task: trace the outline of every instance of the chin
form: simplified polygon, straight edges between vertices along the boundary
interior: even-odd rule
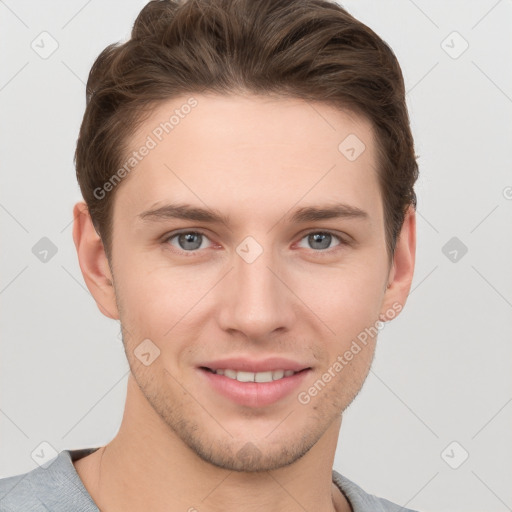
[[[258,447],[255,443],[248,441],[239,449],[228,447],[224,450],[219,449],[218,443],[214,450],[206,450],[205,446],[196,444],[194,446],[190,446],[201,459],[210,464],[219,468],[231,471],[252,473],[272,471],[292,464],[305,455],[312,446],[303,446],[285,447],[277,448],[274,446],[271,450],[267,447]]]

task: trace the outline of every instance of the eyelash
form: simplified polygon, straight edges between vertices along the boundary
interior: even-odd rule
[[[208,235],[204,232],[200,230],[186,230],[182,231],[174,232],[165,236],[163,243],[172,248],[170,250],[186,257],[194,257],[199,255],[202,250],[198,249],[191,251],[185,251],[169,245],[169,241],[182,234],[199,234],[209,239]],[[299,242],[311,234],[326,234],[330,235],[339,241],[339,245],[333,247],[328,249],[319,250],[309,249],[313,252],[321,256],[326,255],[331,255],[333,251],[340,249],[341,247],[350,245],[350,243],[339,235],[329,230],[312,230],[302,235]]]

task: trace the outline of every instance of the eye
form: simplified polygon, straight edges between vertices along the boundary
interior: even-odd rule
[[[199,252],[200,249],[205,249],[212,246],[211,242],[204,232],[198,231],[184,231],[171,234],[164,239],[164,244],[170,245],[173,251],[180,253],[188,253],[191,255]],[[304,248],[312,249],[316,252],[329,252],[328,250],[340,246],[349,244],[341,236],[327,231],[316,231],[305,234],[301,239],[299,243],[299,247],[305,247],[300,244],[304,239],[308,245]],[[339,243],[332,245],[332,243],[336,241]]]
[[[312,232],[305,235],[301,240],[306,240],[306,243],[311,245],[305,248],[312,248],[321,252],[327,249],[333,248],[330,243],[336,240],[339,242],[337,245],[344,245],[346,242],[339,236],[335,234],[330,232],[320,231]]]
[[[196,231],[186,231],[173,234],[168,237],[164,240],[164,243],[168,243],[179,251],[186,252],[195,252],[201,249],[206,248],[203,242],[208,239],[204,233]]]

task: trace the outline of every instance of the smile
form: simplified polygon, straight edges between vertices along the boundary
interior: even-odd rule
[[[251,382],[264,383],[279,380],[293,375],[298,372],[291,370],[287,370],[279,369],[260,372],[253,372],[230,369],[221,369],[213,370],[206,368],[208,370],[212,372],[240,382]]]
[[[279,369],[255,372],[225,368],[212,369],[204,366],[197,368],[198,374],[209,389],[236,404],[248,407],[262,407],[269,406],[294,395],[297,389],[302,386],[304,381],[311,371],[311,368],[305,368],[301,370]]]

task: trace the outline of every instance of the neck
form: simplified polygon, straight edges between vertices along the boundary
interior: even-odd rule
[[[270,471],[252,473],[232,471],[215,466],[203,460],[184,443],[159,417],[144,397],[130,374],[124,416],[118,433],[112,441],[89,456],[74,463],[75,467],[86,488],[100,510],[105,512],[150,510],[156,512],[189,511],[228,512],[243,509],[248,512],[264,509],[269,512],[284,512],[300,510],[315,510],[321,512],[350,512],[350,506],[342,494],[332,482],[332,469],[341,420],[334,421],[321,438],[304,456],[287,466]]]

